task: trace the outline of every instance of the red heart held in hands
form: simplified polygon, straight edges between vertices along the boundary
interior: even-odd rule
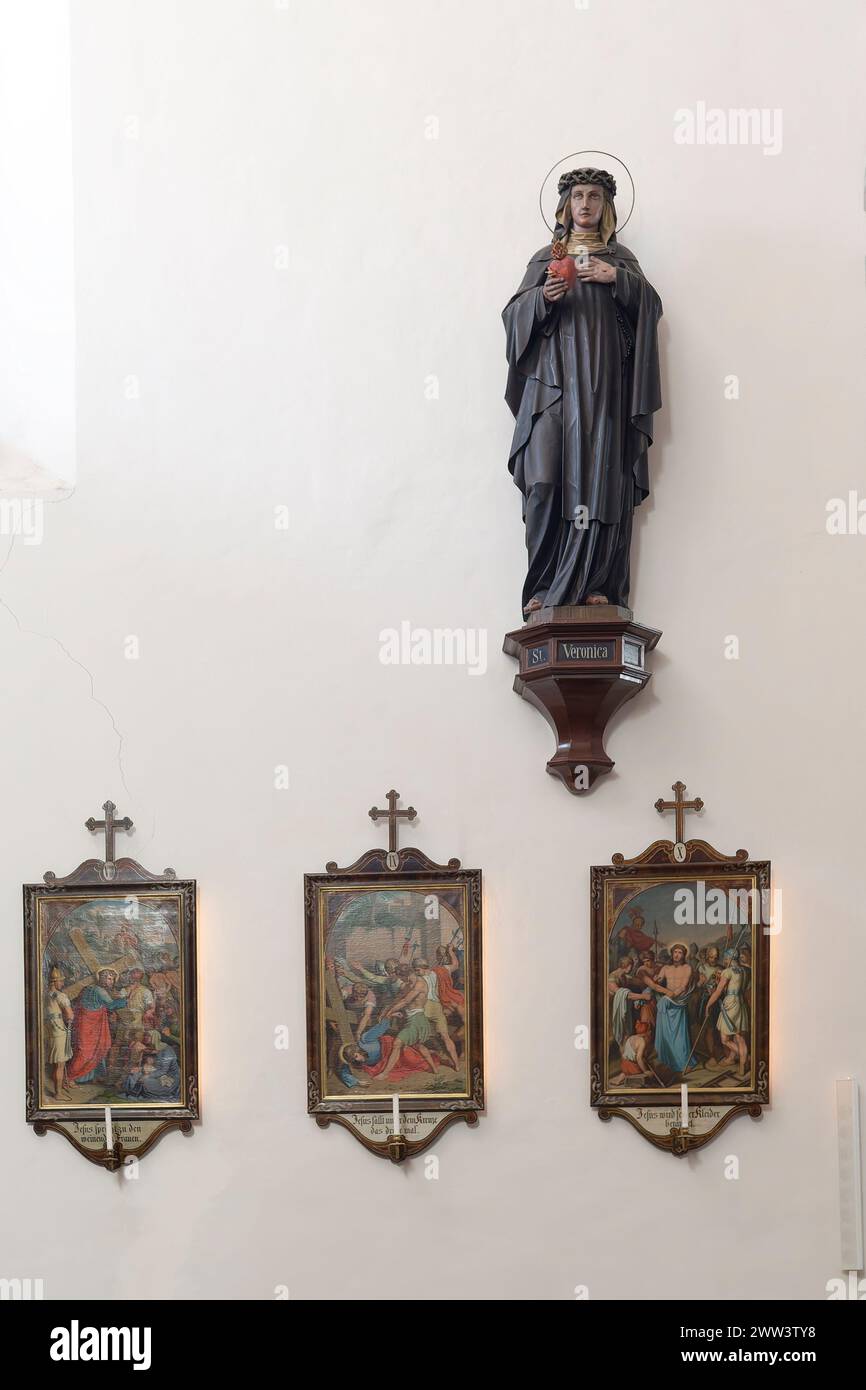
[[[557,276],[565,281],[569,290],[573,285],[577,277],[575,260],[566,254],[563,258],[553,258],[550,263],[550,274]]]

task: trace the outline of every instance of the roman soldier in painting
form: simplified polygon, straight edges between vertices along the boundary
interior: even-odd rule
[[[405,1048],[409,1047],[418,1052],[435,1075],[439,1069],[438,1058],[431,1052],[427,1044],[434,1038],[434,1030],[425,1010],[428,997],[427,984],[413,966],[401,964],[396,971],[403,984],[403,989],[393,1004],[383,1014],[383,1018],[399,1013],[404,1014],[405,1022],[394,1039],[384,1066],[379,1075],[383,1081],[391,1074]]]
[[[725,950],[724,966],[719,975],[718,983],[708,1002],[708,1009],[718,1001],[719,1005],[717,1028],[728,1061],[737,1065],[736,1081],[748,1080],[748,1055],[749,1011],[746,993],[744,989],[745,975],[739,963],[739,953],[737,949]]]
[[[523,593],[524,617],[542,607],[576,604],[628,604],[633,511],[649,494],[648,449],[652,441],[653,415],[661,406],[657,335],[663,305],[632,253],[616,239],[615,180],[606,169],[582,167],[560,177],[554,240],[531,257],[523,281],[503,312],[509,369],[506,400],[516,420],[508,466],[522,495],[529,566]]]
[[[440,996],[440,982],[439,971],[434,972],[427,961],[422,958],[414,962],[414,968],[427,987],[427,999],[423,1009],[434,1030],[434,1036],[441,1040],[455,1070],[460,1066],[457,1051],[452,1039],[443,1000]],[[443,973],[450,988],[450,977],[447,972]]]
[[[628,915],[631,919],[630,923],[620,929],[618,933],[622,944],[631,950],[641,953],[654,950],[655,941],[643,930],[645,926],[645,920],[643,912],[640,908],[628,908]]]
[[[157,969],[150,974],[150,983],[155,995],[160,996],[166,1001],[172,994],[176,1003],[180,1001],[181,995],[181,987],[180,970],[176,961],[168,951],[160,951]]]
[[[439,997],[445,1009],[452,1009],[460,1015],[462,1020],[465,1016],[465,997],[463,991],[455,987],[454,981],[460,970],[460,964],[453,941],[447,947],[441,946],[436,949],[436,963],[434,969],[438,982]]]
[[[47,1066],[52,1068],[55,1098],[60,1099],[62,1089],[66,1089],[67,1075],[67,1065],[73,1054],[70,1029],[74,1016],[73,1006],[64,990],[65,979],[61,969],[55,966],[50,969],[49,984],[45,1008],[45,1058]]]

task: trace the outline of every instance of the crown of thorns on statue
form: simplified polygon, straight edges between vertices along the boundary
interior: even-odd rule
[[[571,171],[560,176],[557,187],[560,197],[576,185],[591,184],[597,184],[604,188],[611,198],[615,197],[617,191],[616,180],[607,170],[587,167]]]

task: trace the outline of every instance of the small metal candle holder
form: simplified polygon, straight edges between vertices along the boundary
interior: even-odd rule
[[[408,1152],[408,1147],[406,1138],[401,1134],[392,1133],[387,1139],[388,1156],[391,1162],[397,1164],[402,1163],[407,1158]]]
[[[101,1163],[109,1172],[114,1172],[123,1166],[124,1156],[124,1150],[122,1141],[118,1138],[110,1149],[105,1145],[101,1152],[100,1159]]]
[[[671,1150],[676,1156],[683,1156],[688,1152],[690,1141],[692,1137],[689,1126],[684,1127],[678,1126],[671,1126],[670,1130],[671,1140]]]

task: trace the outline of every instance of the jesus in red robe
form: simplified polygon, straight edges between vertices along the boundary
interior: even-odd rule
[[[112,1045],[109,1017],[110,1011],[126,1007],[126,990],[122,991],[116,999],[111,992],[117,981],[116,971],[111,970],[98,971],[95,983],[84,988],[76,1001],[72,1029],[73,1056],[67,1067],[67,1077],[81,1085],[106,1076],[106,1057]]]

